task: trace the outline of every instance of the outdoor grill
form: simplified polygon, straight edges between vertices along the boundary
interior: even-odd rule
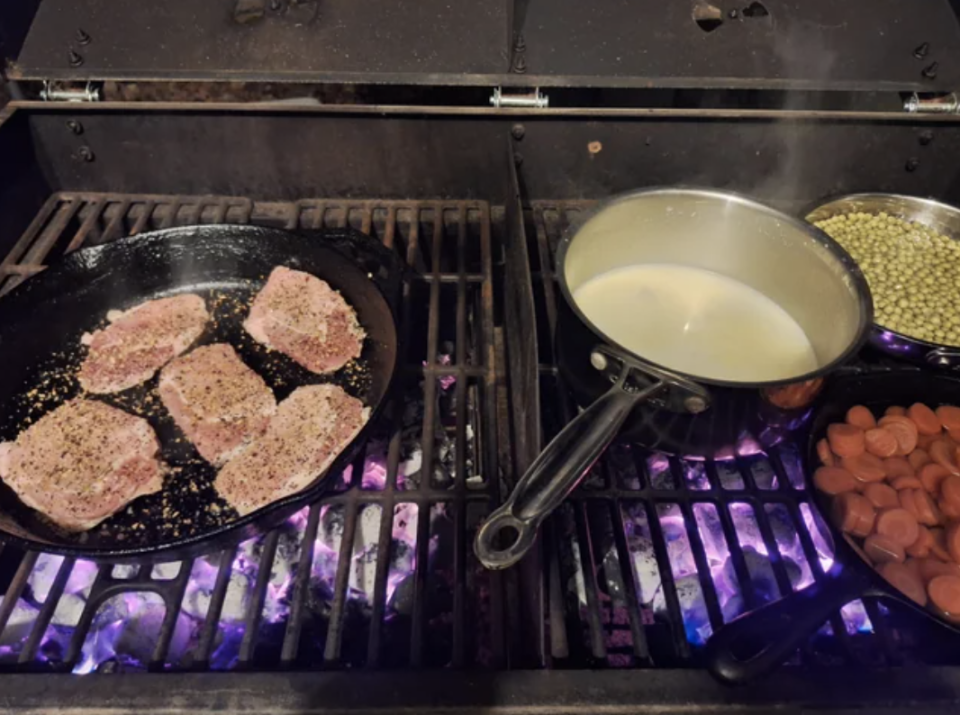
[[[515,568],[488,572],[472,553],[475,530],[577,408],[559,371],[553,343],[560,295],[554,277],[554,249],[563,232],[599,199],[640,186],[695,184],[746,192],[793,214],[831,194],[884,190],[960,203],[960,119],[948,113],[906,112],[957,88],[960,25],[946,1],[907,11],[892,0],[863,8],[818,1],[801,10],[784,3],[718,4],[722,22],[708,32],[686,5],[654,20],[654,3],[561,4],[549,12],[523,3],[484,8],[428,0],[407,14],[375,3],[372,35],[347,31],[365,12],[338,2],[169,3],[148,7],[44,0],[26,37],[0,36],[17,57],[8,67],[15,99],[0,115],[0,294],[67,252],[156,229],[197,224],[246,224],[291,229],[354,227],[396,251],[406,265],[399,313],[403,352],[400,384],[370,443],[335,481],[333,492],[266,535],[178,563],[101,563],[0,546],[0,705],[11,710],[338,712],[353,708],[452,712],[697,711],[848,709],[953,711],[960,696],[960,649],[947,632],[894,605],[871,598],[846,605],[775,676],[734,690],[714,682],[702,667],[703,645],[724,622],[822,578],[833,561],[804,488],[799,440],[766,449],[747,431],[728,459],[702,460],[615,443],[543,529],[538,547]],[[889,370],[890,362],[866,351],[850,370]],[[665,33],[641,30],[642,22],[661,23]],[[311,26],[326,42],[309,42]]]

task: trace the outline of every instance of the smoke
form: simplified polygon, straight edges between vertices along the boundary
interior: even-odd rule
[[[824,132],[817,130],[810,120],[785,117],[776,121],[772,132],[766,132],[767,141],[757,148],[758,153],[770,151],[770,173],[763,175],[749,193],[794,215],[822,192],[816,177],[824,175],[844,152],[823,143]],[[781,76],[790,86],[823,87],[835,71],[837,54],[826,45],[824,30],[829,29],[807,21],[796,21],[784,27],[773,27],[774,51]],[[824,109],[824,94],[798,90],[787,90],[779,110],[785,112]]]

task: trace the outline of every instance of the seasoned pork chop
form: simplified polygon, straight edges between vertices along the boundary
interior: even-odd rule
[[[365,335],[351,306],[324,281],[309,274],[284,267],[275,267],[266,284],[256,297],[244,326],[248,333],[257,341],[288,356],[310,371],[320,374],[334,372],[351,360],[360,356]]]
[[[263,379],[243,362],[230,345],[218,343],[201,347],[173,360],[160,372],[159,391],[162,402],[200,454],[214,466],[220,466],[252,440],[262,435],[277,409],[274,395]]]
[[[105,328],[83,336],[82,342],[89,346],[89,351],[80,369],[79,380],[82,387],[88,392],[101,394],[119,392],[146,381],[168,362],[185,351],[203,332],[209,318],[203,299],[193,294],[184,294],[145,302],[124,312],[112,311],[107,315],[110,325]]]
[[[281,498],[302,490],[322,474],[336,457],[354,438],[368,419],[368,408],[335,385],[312,385],[298,388],[278,406],[277,413],[264,435],[227,463],[218,474],[215,485],[220,495],[243,516]]]
[[[120,510],[137,497],[159,491],[162,487],[164,467],[157,455],[159,446],[155,433],[147,421],[95,400],[72,399],[44,416],[18,436],[16,441],[0,444],[0,476],[17,494],[24,503],[42,513],[65,530],[80,531],[90,529]]]

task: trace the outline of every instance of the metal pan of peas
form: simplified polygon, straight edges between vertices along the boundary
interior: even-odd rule
[[[869,342],[876,348],[892,356],[918,364],[944,368],[960,368],[960,209],[932,200],[892,194],[853,194],[822,203],[808,212],[805,219],[825,232],[845,249],[858,264],[866,278],[874,300],[875,324]]]

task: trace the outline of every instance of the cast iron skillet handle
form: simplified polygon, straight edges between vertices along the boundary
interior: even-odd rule
[[[957,368],[960,364],[960,350],[941,347],[930,350],[925,356],[926,362],[932,365],[943,368]]]
[[[520,560],[533,545],[541,522],[559,505],[581,480],[589,468],[608,446],[636,404],[654,395],[666,386],[663,382],[656,382],[650,386],[634,391],[624,389],[625,378],[629,370],[625,369],[618,383],[569,423],[544,449],[518,483],[507,501],[488,518],[478,531],[474,545],[475,552],[482,565],[492,569],[507,568]]]
[[[823,579],[784,598],[737,618],[717,631],[707,643],[705,654],[708,668],[715,677],[728,684],[743,684],[770,673],[785,661],[838,609],[870,591],[870,585],[851,568],[830,573]]]

